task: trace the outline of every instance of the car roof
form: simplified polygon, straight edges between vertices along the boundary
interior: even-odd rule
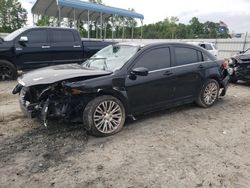
[[[146,41],[143,41],[139,42],[121,42],[116,44],[119,45],[125,45],[134,46],[138,46],[142,48],[146,47],[150,47],[164,45],[180,45],[193,47],[201,49],[203,49],[196,45],[187,43],[185,42],[162,42]]]
[[[206,50],[198,45],[191,44],[184,42],[162,42],[146,41],[147,42],[143,41],[139,42],[121,42],[114,45],[122,45],[137,46],[143,49],[147,49],[153,47],[157,47],[163,45],[177,45],[185,47],[189,47],[193,48],[202,52],[212,59],[213,60],[215,60],[215,57]]]
[[[61,29],[65,30],[66,29],[71,30],[75,30],[73,28],[63,27],[56,27],[42,26],[25,26],[27,27],[22,27],[27,30],[30,29],[38,29],[36,28],[41,29],[39,28],[43,29],[41,28],[46,29]]]

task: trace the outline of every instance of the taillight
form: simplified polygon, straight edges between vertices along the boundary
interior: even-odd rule
[[[224,59],[224,61],[222,65],[224,69],[228,69],[229,67],[229,59]]]

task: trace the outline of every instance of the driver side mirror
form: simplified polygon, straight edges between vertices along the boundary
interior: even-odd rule
[[[147,68],[142,67],[138,67],[138,68],[133,69],[131,73],[130,72],[130,77],[131,79],[135,79],[137,75],[138,76],[147,76],[149,72]]]
[[[20,45],[21,44],[24,44],[28,42],[28,37],[26,36],[21,36],[19,40]]]

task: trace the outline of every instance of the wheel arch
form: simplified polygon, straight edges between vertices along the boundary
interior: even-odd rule
[[[16,70],[18,68],[15,62],[14,63],[11,59],[3,57],[0,57],[0,64],[2,62],[6,62],[10,63],[15,66]]]
[[[221,89],[223,86],[224,85],[222,85],[220,77],[217,75],[210,75],[207,80],[212,79],[216,80],[218,83]]]
[[[126,95],[125,93],[125,95],[119,91],[115,90],[100,90],[97,94],[97,96],[110,95],[118,99],[119,100],[120,100],[124,107],[126,114],[127,115],[131,114],[130,113],[130,109],[128,103],[128,99]]]

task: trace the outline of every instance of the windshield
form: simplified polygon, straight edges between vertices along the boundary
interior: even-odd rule
[[[4,41],[12,41],[13,40],[20,34],[27,29],[25,28],[21,28],[13,32],[4,38]]]
[[[139,46],[123,45],[111,45],[104,48],[98,52],[93,56],[82,64],[83,67],[92,68],[94,69],[107,70],[114,72],[115,70],[119,70],[125,63],[135,55],[139,48]]]

